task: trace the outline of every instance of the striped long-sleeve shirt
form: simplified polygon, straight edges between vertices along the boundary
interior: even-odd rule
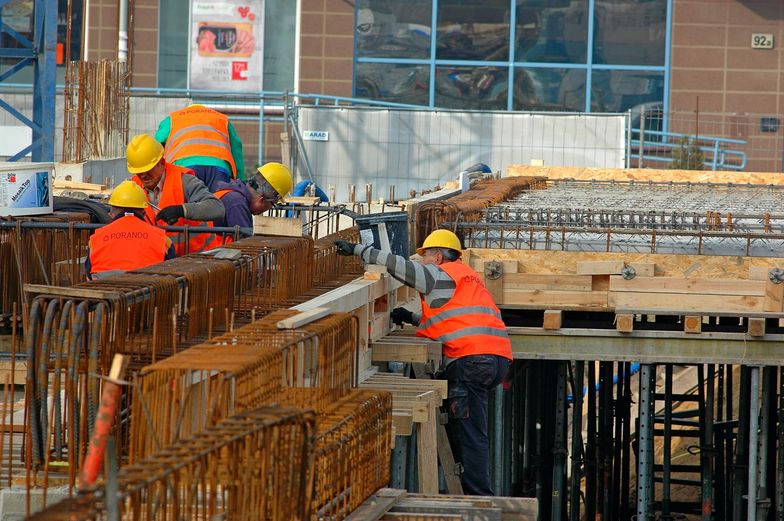
[[[354,254],[360,256],[364,262],[379,265],[386,266],[388,273],[402,283],[414,289],[420,293],[430,308],[438,308],[446,304],[454,295],[456,287],[455,281],[442,269],[438,266],[433,264],[424,264],[408,260],[403,257],[379,250],[367,245],[357,244],[355,248]],[[415,312],[414,317],[414,325],[418,325],[421,315]]]

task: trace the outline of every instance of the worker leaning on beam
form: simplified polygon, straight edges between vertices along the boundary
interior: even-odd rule
[[[85,270],[90,280],[99,280],[112,275],[158,263],[176,257],[172,242],[163,230],[146,222],[145,210],[148,206],[147,198],[143,189],[130,181],[123,181],[113,190],[108,203],[111,208],[109,214],[113,221],[100,228],[90,237],[88,251],[85,264]]]
[[[472,495],[494,495],[490,483],[489,450],[487,431],[487,413],[488,391],[500,383],[506,375],[512,359],[511,344],[499,311],[478,274],[460,260],[462,252],[459,237],[447,230],[436,230],[428,236],[417,252],[423,257],[420,263],[366,246],[354,244],[341,240],[335,242],[341,255],[359,255],[364,262],[386,266],[392,276],[419,292],[422,310],[421,315],[402,308],[395,308],[390,316],[397,325],[406,322],[419,326],[416,335],[442,342],[448,383],[449,426],[458,445],[455,452],[463,465],[462,484],[464,493]]]
[[[221,203],[194,174],[192,170],[167,162],[163,156],[164,152],[161,144],[148,134],[140,134],[133,137],[127,148],[127,166],[133,182],[145,189],[149,205],[146,209],[146,214],[150,223],[161,221],[169,225],[184,226],[212,226],[212,221],[223,218],[225,209]],[[219,243],[214,233],[191,233],[187,246],[187,253],[194,253],[215,247]],[[175,252],[179,256],[186,253],[185,234],[175,231],[167,233],[174,243]],[[154,208],[159,210],[156,215]]]
[[[225,207],[225,218],[215,221],[215,225],[221,227],[230,227],[253,228],[253,215],[258,215],[272,208],[291,191],[293,183],[292,175],[285,165],[275,162],[269,162],[258,168],[258,173],[246,184],[237,180],[228,183],[222,182],[218,183],[215,196],[219,198]]]
[[[217,191],[216,183],[221,182],[228,182],[235,179],[245,180],[243,152],[242,143],[227,116],[217,111],[200,104],[193,104],[185,108],[172,112],[162,120],[154,138],[164,146],[166,162],[190,168],[212,193]]]

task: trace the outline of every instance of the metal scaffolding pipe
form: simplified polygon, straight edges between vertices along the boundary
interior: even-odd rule
[[[761,367],[751,367],[750,389],[751,393],[749,407],[749,441],[748,445],[749,463],[747,506],[746,521],[757,521],[758,477],[759,433],[759,386]]]
[[[640,372],[639,409],[638,413],[639,425],[639,444],[637,482],[637,521],[646,521],[653,518],[652,504],[653,500],[653,484],[652,473],[654,461],[653,446],[653,398],[655,383],[655,365],[643,364]]]

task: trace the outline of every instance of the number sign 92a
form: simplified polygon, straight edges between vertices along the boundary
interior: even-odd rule
[[[773,34],[767,33],[753,33],[751,40],[751,47],[755,49],[772,49],[774,46],[774,38]]]

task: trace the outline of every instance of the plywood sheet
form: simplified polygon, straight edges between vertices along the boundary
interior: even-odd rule
[[[568,167],[540,167],[524,165],[508,165],[507,170],[507,176],[513,177],[522,176],[543,176],[553,180],[561,179],[622,181],[657,182],[688,182],[695,183],[773,185],[784,185],[784,177],[779,173],[752,172],[706,171],[651,169],[623,169]]]

